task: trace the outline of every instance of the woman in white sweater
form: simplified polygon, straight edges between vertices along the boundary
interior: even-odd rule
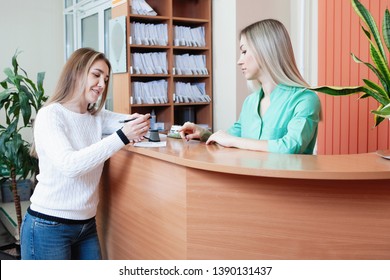
[[[35,148],[39,161],[38,183],[31,198],[31,204],[24,218],[21,231],[21,259],[101,259],[101,252],[96,228],[95,217],[99,200],[98,193],[98,186],[104,162],[116,152],[131,141],[137,142],[142,140],[149,128],[149,115],[134,114],[130,115],[119,114],[104,110],[103,106],[106,99],[111,67],[109,62],[103,54],[88,48],[82,48],[74,52],[64,67],[55,91],[42,109],[38,112],[34,125],[34,138]],[[126,119],[135,119],[130,122],[120,123]],[[104,139],[101,135],[108,135]]]

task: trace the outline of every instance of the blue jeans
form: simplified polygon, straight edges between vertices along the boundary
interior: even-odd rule
[[[101,252],[96,227],[96,223],[95,218],[85,224],[67,224],[51,221],[33,216],[27,212],[22,223],[20,240],[21,242],[21,260],[77,260],[97,260],[101,259]]]

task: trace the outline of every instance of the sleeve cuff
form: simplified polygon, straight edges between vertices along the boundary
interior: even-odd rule
[[[130,143],[129,139],[128,139],[121,129],[120,129],[116,131],[117,134],[124,144],[126,145]]]
[[[206,142],[211,135],[212,133],[209,131],[207,130],[201,135],[200,140],[202,142]]]

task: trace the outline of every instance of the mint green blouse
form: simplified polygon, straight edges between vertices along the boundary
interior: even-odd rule
[[[268,140],[268,144],[269,152],[279,153],[300,154],[312,154],[316,141],[318,124],[320,116],[320,102],[316,93],[305,88],[288,86],[279,84],[273,91],[270,96],[270,105],[263,117],[259,116],[259,105],[264,93],[262,89],[249,95],[245,100],[243,104],[239,119],[227,132],[234,136],[253,139],[264,140]]]

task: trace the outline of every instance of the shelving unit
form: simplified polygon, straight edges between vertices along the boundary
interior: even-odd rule
[[[188,120],[208,126],[212,131],[213,127],[212,67],[211,16],[211,0],[145,0],[157,14],[156,16],[141,15],[132,13],[131,0],[125,2],[112,8],[112,19],[125,15],[126,19],[127,73],[113,73],[113,101],[114,111],[122,113],[150,113],[153,109],[158,123],[164,123],[164,130],[167,131],[174,124],[180,125]],[[149,24],[166,24],[168,29],[168,42],[167,46],[136,45],[131,38],[131,25],[134,22]],[[136,104],[132,91],[132,82],[148,82],[157,80],[167,80],[167,102],[162,104]],[[167,58],[168,74],[135,74],[131,71],[133,63],[131,54],[138,53],[146,53],[150,52],[166,52]],[[204,55],[208,75],[195,74],[191,75],[178,75],[174,69],[174,56],[183,54],[196,55]],[[201,47],[174,46],[174,26],[183,26],[193,28],[204,27],[206,45]],[[210,101],[204,102],[185,102],[179,103],[175,93],[175,85],[178,82],[194,84],[199,83],[204,83],[205,91]]]

